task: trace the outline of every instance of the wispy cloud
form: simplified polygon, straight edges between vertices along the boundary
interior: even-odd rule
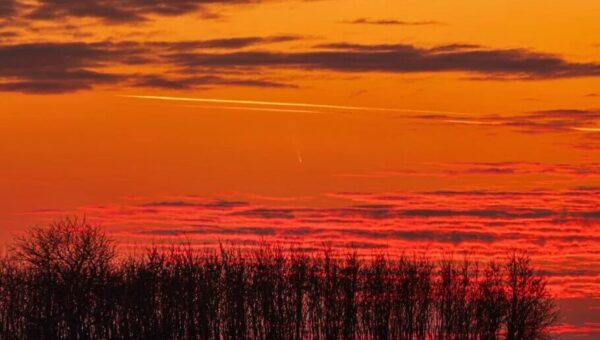
[[[526,178],[529,183],[540,186],[551,177],[557,182],[574,183],[592,179],[600,179],[600,163],[583,163],[579,164],[565,163],[512,162],[474,162],[452,163],[407,163],[401,167],[384,171],[374,171],[363,173],[340,173],[335,176],[370,179],[400,177],[439,177],[458,178],[472,176],[480,176],[495,177],[489,180],[494,183],[500,183],[502,176],[508,180],[514,180],[518,178]],[[538,176],[543,175],[539,183],[532,176]]]
[[[576,131],[583,132],[597,132],[598,128],[595,126],[600,120],[600,110],[596,109],[552,109],[521,113],[516,113],[512,115],[481,115],[475,120],[466,115],[460,116],[453,115],[451,116],[441,114],[425,115],[416,118],[434,123],[437,122],[447,124],[488,125],[502,126],[512,128],[525,133],[570,132]]]
[[[392,19],[380,19],[362,18],[358,18],[353,20],[344,21],[344,23],[351,24],[366,25],[401,26],[422,26],[443,25],[443,23],[438,21],[429,20],[425,21],[407,21]]]

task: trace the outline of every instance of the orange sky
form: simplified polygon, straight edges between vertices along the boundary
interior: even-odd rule
[[[28,226],[68,214],[84,214],[104,226],[126,246],[183,236],[203,246],[225,239],[244,246],[261,239],[302,243],[309,249],[329,240],[339,247],[394,253],[403,251],[466,252],[477,258],[493,258],[515,247],[529,250],[549,276],[553,289],[572,308],[597,310],[600,284],[600,38],[600,2],[579,0],[527,1],[440,1],[326,0],[320,1],[216,0],[207,5],[195,0],[157,1],[128,0],[116,4],[107,0],[90,0],[83,2],[0,0],[0,238],[5,242]],[[595,313],[569,312],[567,334],[600,332]]]

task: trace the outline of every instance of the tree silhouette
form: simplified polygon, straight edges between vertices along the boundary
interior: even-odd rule
[[[544,339],[549,337],[549,327],[553,325],[557,320],[558,316],[558,311],[554,302],[549,296],[546,286],[546,281],[541,277],[535,274],[530,264],[531,260],[526,254],[516,252],[511,254],[506,265],[507,278],[506,285],[508,300],[506,323],[507,327],[506,340],[533,339]]]
[[[12,256],[0,260],[0,339],[357,339],[532,340],[549,338],[551,326],[557,321],[557,308],[547,289],[545,279],[536,273],[528,256],[522,253],[512,253],[505,263],[492,262],[486,265],[467,260],[459,261],[448,259],[436,262],[425,257],[385,256],[359,257],[356,253],[340,254],[326,248],[322,253],[309,253],[264,244],[250,251],[228,248],[198,250],[187,244],[164,248],[152,247],[142,256],[135,255],[117,261],[114,243],[98,228],[81,219],[62,219],[44,228],[34,228],[16,242]]]
[[[106,290],[112,278],[111,267],[115,254],[114,246],[100,229],[76,218],[66,218],[43,228],[39,227],[31,229],[26,235],[17,240],[15,258],[23,272],[26,298],[22,309],[18,311],[24,319],[26,336],[41,339],[63,338],[84,339],[94,336],[89,332],[95,329],[99,332],[106,328],[101,323],[106,313],[106,296],[111,292]]]

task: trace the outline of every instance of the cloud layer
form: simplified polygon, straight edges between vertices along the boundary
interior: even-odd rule
[[[223,38],[219,39],[169,42],[162,41],[146,42],[127,41],[107,42],[57,42],[0,44],[0,90],[39,93],[57,93],[88,89],[101,85],[186,89],[197,87],[220,86],[296,87],[291,80],[270,80],[281,69],[301,69],[305,71],[322,71],[344,73],[384,72],[398,74],[452,72],[464,73],[486,79],[541,79],[592,76],[600,75],[600,64],[570,62],[560,57],[519,49],[492,49],[466,44],[454,44],[425,48],[406,44],[366,45],[347,43],[331,43],[318,45],[303,51],[263,50],[261,46],[267,44],[279,44],[301,40],[297,35],[261,36]],[[574,112],[540,112],[556,117],[550,127],[560,124],[561,117]],[[172,71],[157,73],[144,73],[137,70],[164,68]],[[134,66],[136,71],[113,71],[126,66]],[[525,125],[530,120],[537,118],[535,114],[523,118]],[[249,73],[265,76],[248,76]]]
[[[25,1],[21,0],[1,0],[0,5],[0,12],[5,8],[7,14],[33,20],[50,20],[55,21],[59,18],[89,18],[101,20],[108,23],[135,23],[147,20],[153,16],[174,16],[195,13],[204,13],[210,15],[208,8],[217,5],[233,5],[257,3],[262,0],[138,0],[124,0],[120,1],[102,0],[82,0],[78,1],[48,0]]]
[[[212,72],[195,72],[190,77],[188,72],[157,73],[140,73],[137,69],[146,66],[167,66],[161,55],[179,51],[191,51],[199,48],[210,49],[220,49],[241,48],[253,45],[291,41],[297,38],[292,36],[275,36],[271,37],[244,37],[208,40],[169,42],[158,42],[140,43],[133,41],[86,43],[82,42],[64,43],[33,43],[0,45],[0,90],[33,93],[60,93],[88,89],[101,85],[145,87],[179,89],[218,85],[241,86],[276,87],[291,86],[286,84],[259,78],[233,76],[229,75],[216,75]],[[136,71],[111,71],[110,68],[134,66]]]
[[[537,79],[594,76],[600,75],[600,63],[582,63],[570,62],[558,56],[535,52],[524,49],[492,49],[459,44],[439,46],[432,48],[423,48],[406,44],[370,45],[346,43],[331,43],[318,46],[316,50],[301,52],[283,52],[249,51],[225,53],[177,53],[169,56],[169,60],[175,64],[190,68],[203,67],[232,68],[249,67],[300,68],[307,70],[324,70],[342,72],[377,72],[400,73],[435,72],[462,72],[482,75],[487,78]]]
[[[328,195],[332,203],[318,207],[259,199],[237,200],[212,200],[191,196],[144,202],[140,199],[122,204],[83,207],[71,213],[83,213],[106,226],[124,243],[143,244],[166,238],[172,241],[182,238],[199,245],[216,245],[220,242],[229,242],[241,246],[251,246],[262,240],[273,242],[299,243],[308,249],[317,249],[327,242],[337,249],[354,249],[367,254],[376,250],[397,254],[405,252],[421,251],[441,255],[450,249],[457,252],[466,252],[479,259],[488,259],[500,256],[515,248],[527,249],[551,276],[552,283],[563,296],[596,296],[600,285],[600,257],[596,251],[600,236],[600,188],[581,188],[563,191],[457,191],[366,193],[340,193]],[[42,210],[29,213],[41,218],[50,218],[68,213],[64,211]]]

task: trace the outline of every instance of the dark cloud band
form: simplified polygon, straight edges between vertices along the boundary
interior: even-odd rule
[[[173,16],[196,13],[212,16],[211,12],[206,8],[217,5],[226,5],[247,4],[260,2],[260,0],[121,0],[117,1],[107,0],[80,0],[76,1],[64,0],[39,0],[32,2],[26,2],[22,0],[1,0],[0,5],[0,14],[18,16],[27,20],[47,20],[54,21],[66,18],[89,18],[101,20],[110,23],[135,23],[147,20],[153,16]]]
[[[289,87],[293,85],[262,78],[224,74],[193,72],[173,72],[169,74],[147,74],[106,71],[111,66],[152,65],[164,65],[169,63],[160,56],[175,51],[191,51],[201,48],[235,49],[262,44],[290,41],[299,38],[291,36],[275,36],[271,37],[246,37],[192,41],[139,43],[134,41],[85,43],[36,43],[0,45],[0,91],[7,91],[33,93],[62,93],[90,89],[100,85],[120,85],[138,87],[177,89],[204,88],[214,86]]]
[[[461,72],[481,74],[487,77],[502,78],[537,79],[594,76],[600,75],[600,63],[577,63],[568,61],[557,56],[538,53],[522,49],[491,49],[467,47],[463,45],[446,45],[441,48],[421,48],[411,45],[362,45],[342,43],[321,45],[319,50],[302,52],[276,52],[256,51],[224,53],[179,53],[171,55],[170,59],[173,63],[187,67],[257,67],[300,68],[308,70],[326,70],[342,72],[378,72],[401,73],[434,72]]]
[[[490,49],[468,44],[452,44],[426,48],[403,44],[364,45],[347,43],[323,44],[304,51],[292,52],[256,50],[263,44],[283,43],[302,39],[297,36],[282,35],[266,37],[237,37],[221,39],[170,42],[141,42],[131,41],[86,43],[80,42],[56,43],[0,44],[0,90],[39,93],[59,93],[93,88],[99,85],[111,85],[173,89],[205,88],[215,86],[244,86],[278,88],[296,87],[289,82],[269,79],[268,75],[283,69],[300,69],[310,71],[328,71],[346,73],[384,72],[401,74],[408,73],[457,72],[478,75],[485,79],[541,79],[595,76],[600,75],[600,64],[570,62],[558,56],[537,53],[521,49],[504,50]],[[107,70],[130,65],[140,66],[136,69],[163,67],[172,70],[167,73],[116,72]],[[519,121],[501,122],[510,125],[538,121],[541,116],[548,117],[547,113],[533,113]],[[551,126],[560,124],[562,112],[557,112]]]
[[[372,25],[395,26],[423,26],[438,25],[442,25],[442,23],[438,21],[426,20],[428,21],[408,21],[392,19],[378,19],[362,18],[358,18],[358,19],[347,21],[344,23],[359,25]]]

